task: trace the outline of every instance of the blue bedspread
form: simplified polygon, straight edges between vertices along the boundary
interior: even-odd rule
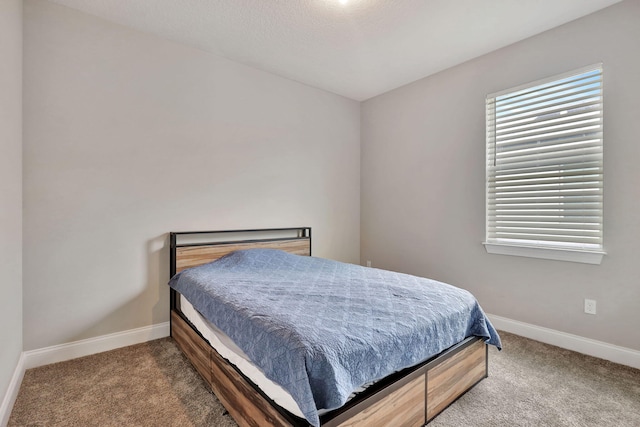
[[[318,409],[333,409],[342,406],[353,391],[364,384],[384,377],[398,370],[420,363],[472,335],[486,338],[486,342],[501,348],[500,339],[476,300],[469,292],[440,282],[414,276],[318,258],[292,255],[282,251],[269,249],[251,249],[232,253],[214,262],[183,271],[172,278],[169,285],[186,297],[197,310],[229,336],[270,379],[279,384],[292,395],[306,418],[314,427],[319,425]]]

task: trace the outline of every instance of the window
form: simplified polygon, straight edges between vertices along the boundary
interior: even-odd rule
[[[604,254],[603,243],[603,121],[602,65],[598,65],[486,96],[487,137],[486,232],[485,247],[489,253],[525,256],[599,264]]]

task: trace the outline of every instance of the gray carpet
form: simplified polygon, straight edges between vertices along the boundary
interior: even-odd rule
[[[68,361],[27,370],[8,426],[235,426],[213,394],[208,392],[205,385],[169,338]],[[501,352],[490,349],[490,376],[475,387],[430,423],[430,427],[457,426],[640,426],[640,371],[501,332],[505,349]]]

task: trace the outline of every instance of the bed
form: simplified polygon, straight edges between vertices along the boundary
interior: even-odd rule
[[[199,319],[199,313],[181,293],[190,293],[188,287],[180,292],[171,288],[171,334],[178,346],[207,383],[239,426],[299,426],[320,425],[324,427],[349,426],[423,426],[464,393],[488,375],[488,354],[486,337],[466,336],[439,353],[378,379],[354,395],[339,407],[319,413],[319,418],[304,417],[308,412],[293,409],[244,366],[244,360],[230,357],[229,348],[219,347],[219,342]],[[255,256],[273,255],[286,260],[293,258],[289,253],[299,256],[293,261],[322,262],[311,257],[311,227],[277,229],[181,232],[170,232],[170,276],[191,269],[182,275],[191,274],[213,265],[220,269],[221,263],[245,253]],[[221,258],[217,263],[207,264]],[[337,264],[328,264],[329,269]]]

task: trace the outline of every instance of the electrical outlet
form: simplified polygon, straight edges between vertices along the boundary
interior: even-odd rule
[[[586,299],[584,301],[584,311],[586,314],[590,314],[595,315],[596,313],[596,300]]]
[[[372,265],[371,261],[369,260],[366,261],[366,266],[369,267],[373,266]]]

